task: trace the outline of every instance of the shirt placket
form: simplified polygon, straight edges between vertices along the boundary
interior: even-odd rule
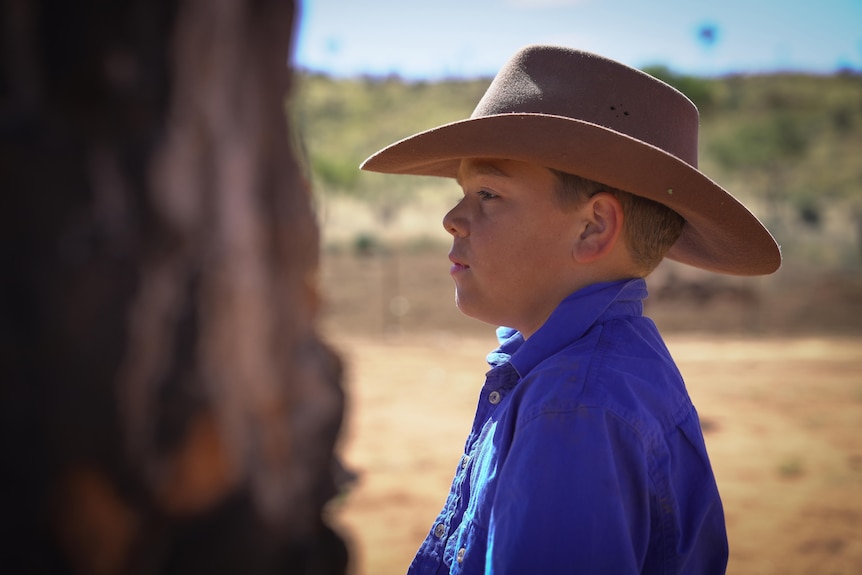
[[[486,380],[481,392],[472,428],[463,453],[459,461],[446,510],[440,517],[431,534],[436,538],[440,556],[443,560],[438,572],[446,573],[449,569],[443,569],[443,565],[451,565],[453,561],[461,564],[468,550],[464,546],[456,550],[448,545],[449,539],[455,535],[456,529],[462,521],[470,496],[472,466],[470,462],[485,423],[492,417],[509,391],[514,387],[518,379],[518,374],[509,362],[490,370],[486,375]]]

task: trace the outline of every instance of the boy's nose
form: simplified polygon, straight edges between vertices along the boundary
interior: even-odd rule
[[[467,226],[465,218],[459,212],[460,201],[459,203],[445,214],[442,223],[445,230],[454,236],[465,236],[467,232]]]

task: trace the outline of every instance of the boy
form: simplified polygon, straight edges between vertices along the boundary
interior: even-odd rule
[[[499,348],[487,356],[490,364],[472,428],[445,506],[413,561],[409,573],[615,574],[620,573],[724,573],[728,553],[723,511],[696,414],[679,373],[653,322],[642,315],[646,277],[664,256],[712,271],[745,275],[773,273],[781,264],[780,250],[770,234],[745,207],[696,169],[698,113],[693,104],[676,90],[636,70],[592,54],[552,46],[530,46],[517,53],[497,75],[470,118],[411,136],[376,153],[361,166],[368,171],[456,177],[465,195],[442,221],[454,239],[450,255],[458,308],[467,315],[498,326]]]

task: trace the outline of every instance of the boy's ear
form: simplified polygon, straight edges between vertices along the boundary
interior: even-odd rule
[[[612,251],[618,241],[623,225],[623,209],[618,199],[610,193],[600,192],[592,197],[579,208],[579,235],[575,240],[573,248],[573,258],[579,263],[586,264],[600,259]]]

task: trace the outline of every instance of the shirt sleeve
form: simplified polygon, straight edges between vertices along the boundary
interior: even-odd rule
[[[500,575],[522,573],[640,573],[649,544],[650,528],[649,478],[643,441],[634,429],[603,408],[578,407],[571,410],[544,413],[517,427],[508,456],[499,471],[497,492],[490,520],[486,572]]]

